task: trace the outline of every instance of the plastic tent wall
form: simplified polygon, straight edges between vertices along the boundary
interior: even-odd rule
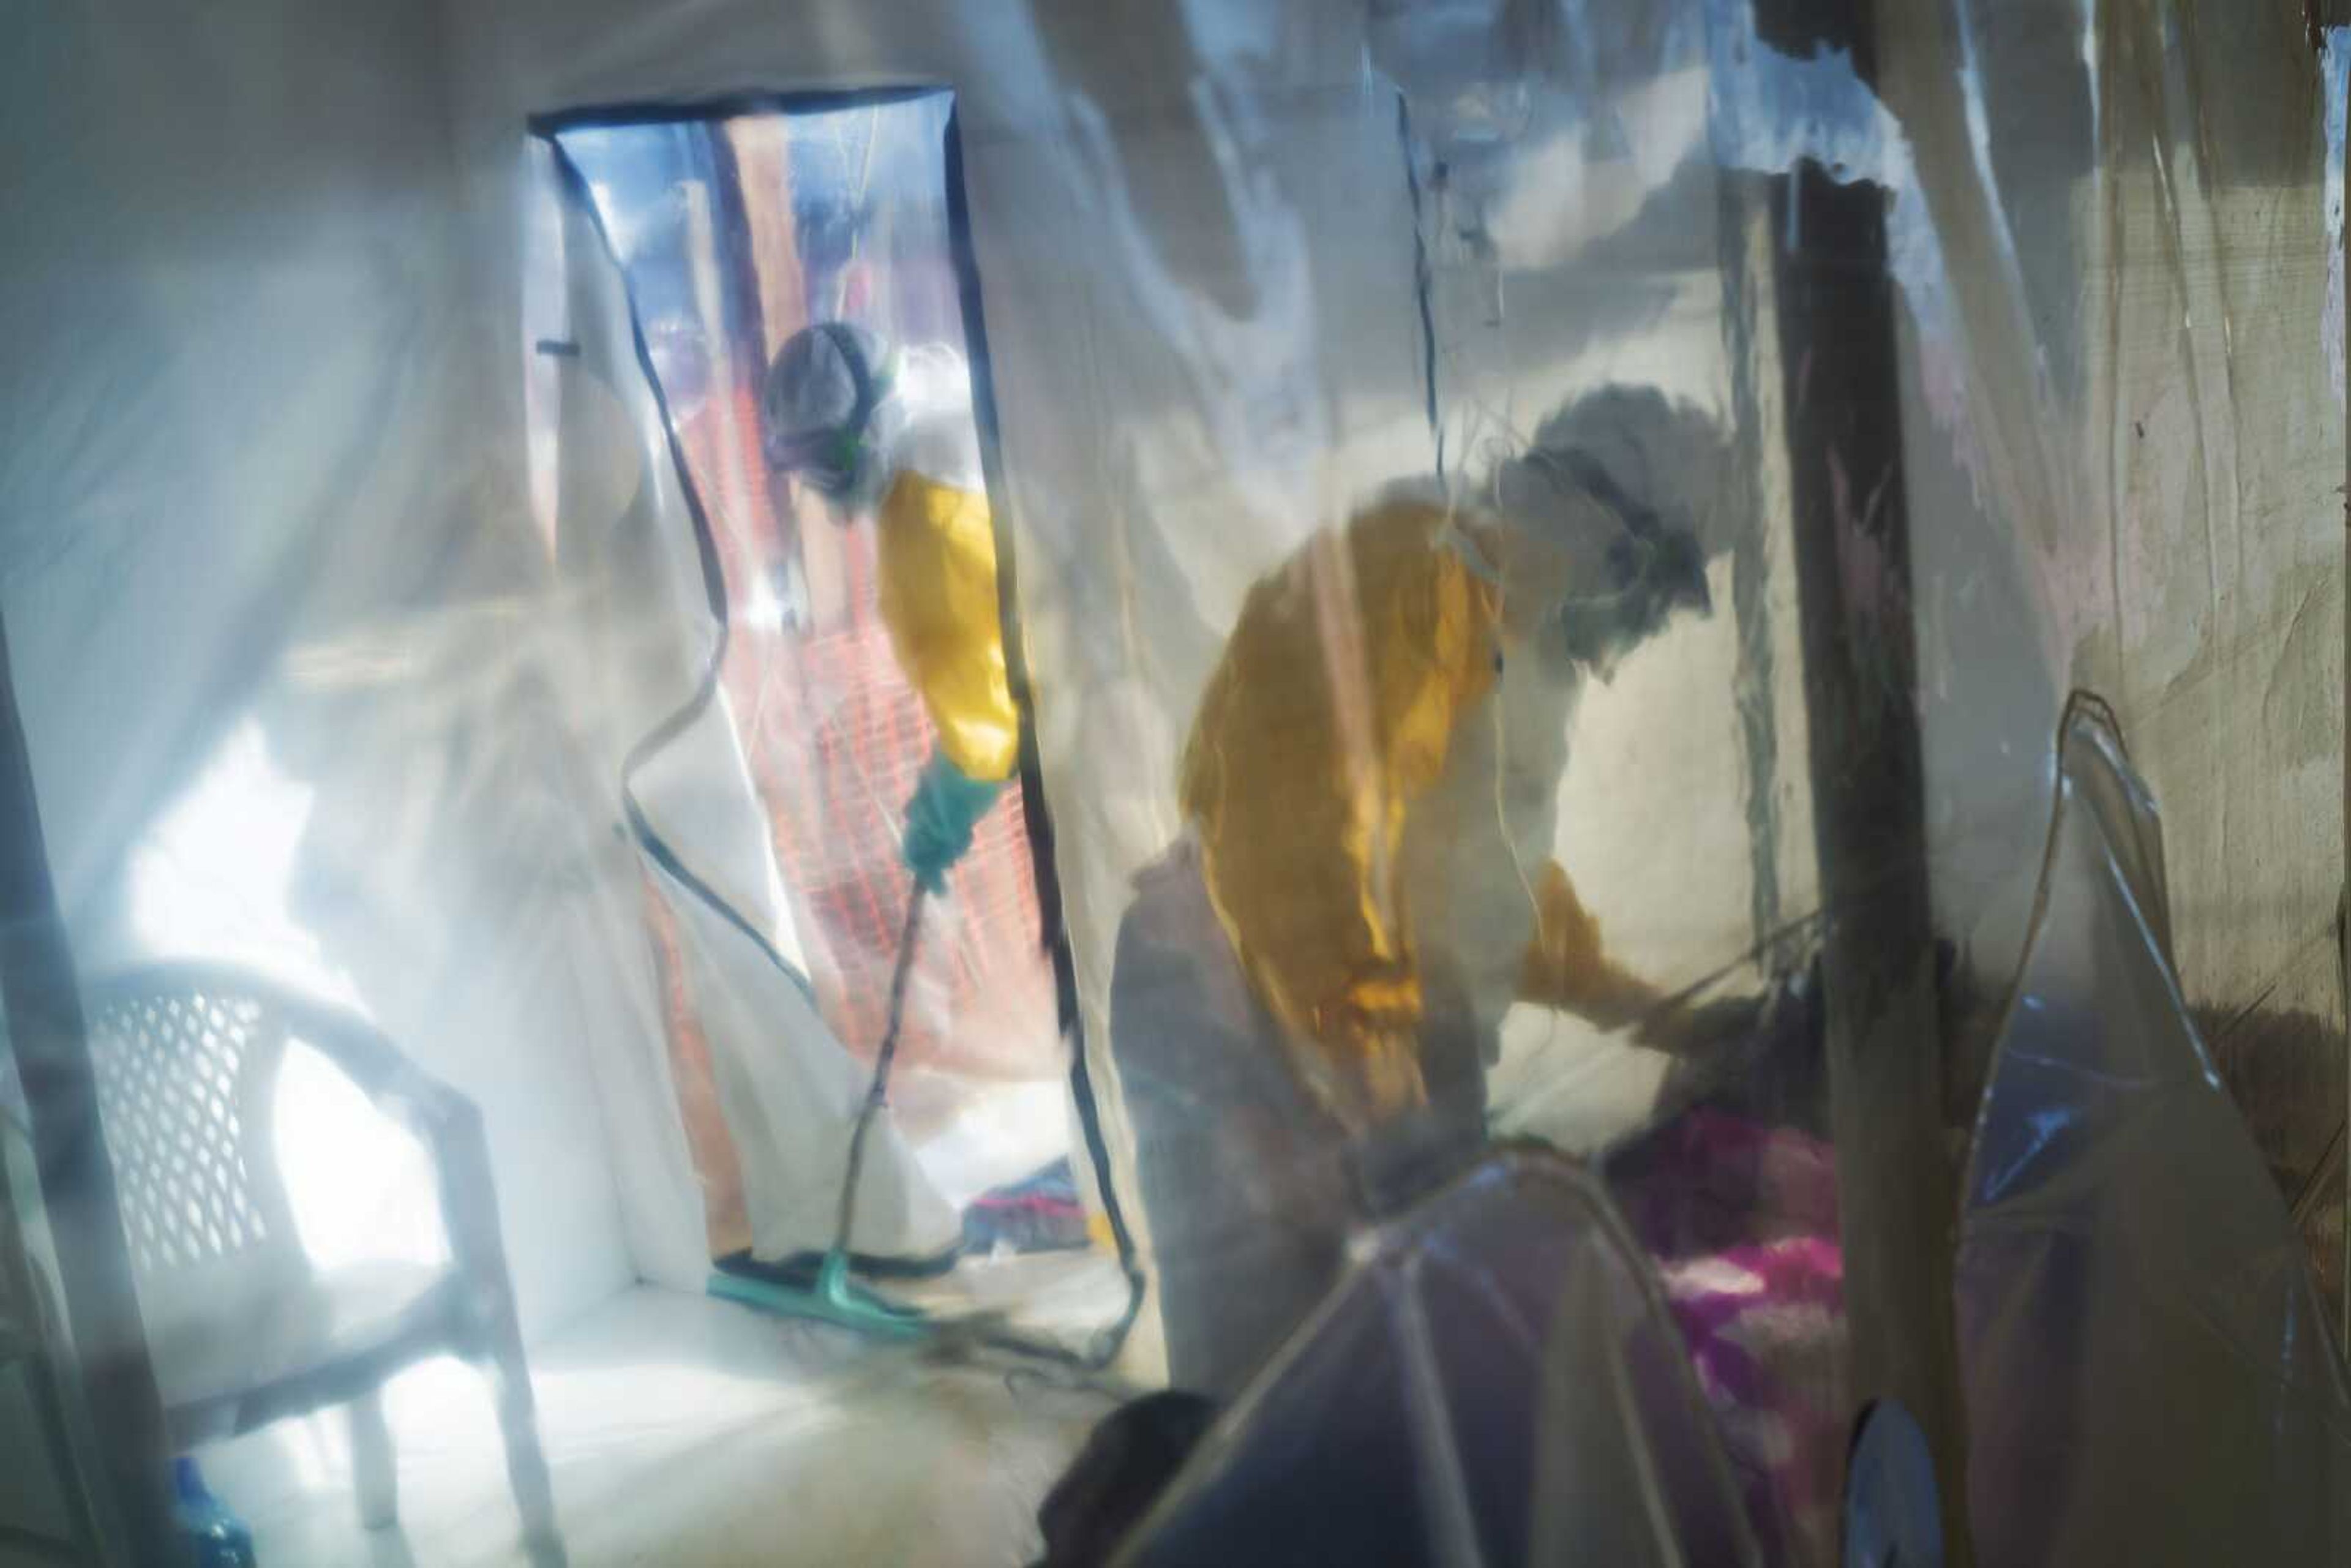
[[[59,892],[84,967],[200,945],[345,989],[486,1112],[526,1322],[545,1329],[634,1277],[698,1286],[703,1221],[665,1062],[632,851],[613,831],[611,716],[578,603],[547,557],[528,497],[527,252],[542,198],[530,162],[530,117],[593,104],[693,103],[738,92],[944,82],[956,90],[1043,764],[1089,1050],[1104,1051],[1112,953],[1133,874],[1177,831],[1173,763],[1197,695],[1249,585],[1376,485],[1432,469],[1413,189],[1396,125],[1401,78],[1426,148],[1482,131],[1437,112],[1448,101],[1530,104],[1489,162],[1495,256],[1437,251],[1430,310],[1457,463],[1479,442],[1467,395],[1531,419],[1565,392],[1611,378],[1700,398],[1742,434],[1760,525],[1729,547],[1722,613],[1583,706],[1555,845],[1603,904],[1658,885],[1696,891],[1630,919],[1627,948],[1661,982],[1712,977],[1819,906],[1784,457],[1784,366],[1770,336],[1772,217],[1724,193],[1812,160],[1888,191],[1911,570],[1889,586],[1855,559],[1855,599],[1912,627],[1933,924],[1991,990],[2018,964],[2055,784],[2050,737],[2070,687],[2106,694],[2164,810],[2180,982],[2239,1089],[2283,1112],[2262,1130],[2275,1175],[2310,1192],[2344,1104],[2336,918],[2342,875],[2342,53],[2294,14],[2149,4],[1883,6],[1867,79],[1833,53],[1774,46],[1746,6],[1264,5],[986,8],[916,0],[852,5],[498,4],[443,9],[87,7],[23,30],[9,72],[5,617]],[[170,813],[211,775],[256,821],[225,867],[167,852]],[[604,441],[621,487],[652,517],[675,515],[639,408]],[[1513,301],[1497,334],[1478,291],[1499,272]],[[163,919],[192,882],[193,929]]]
[[[1940,267],[1942,292],[1912,329],[1920,396],[1904,425],[1920,556],[1914,575],[1938,925],[1972,940],[1988,977],[2013,962],[2048,796],[2047,739],[2064,692],[2078,683],[2109,694],[2171,816],[2189,994],[2222,1021],[2289,988],[2321,1019],[2340,841],[2335,543],[2328,502],[2339,463],[2325,62],[2302,26],[2143,9],[1921,12],[1881,24],[1883,120],[1827,95],[1832,71],[1771,73],[1710,52],[1742,29],[1739,8],[1684,7],[1621,36],[1602,7],[1561,10],[1557,36],[1636,80],[1698,65],[1718,118],[1651,126],[1683,145],[1750,112],[1750,148],[1699,162],[1787,162],[1842,116],[1917,197],[1898,204],[1913,260]],[[949,80],[966,117],[974,236],[987,294],[1029,638],[1048,684],[1038,707],[1090,1038],[1103,1037],[1107,955],[1130,872],[1173,832],[1172,765],[1186,715],[1241,590],[1311,527],[1377,479],[1426,470],[1408,215],[1385,81],[1364,74],[1364,17],[1352,5],[1262,15],[1215,7],[1020,25],[912,5],[782,25],[726,6],[609,25],[595,14],[504,6],[469,17],[456,60],[462,146],[493,287],[510,277],[517,124],[525,113],[583,103],[694,100],[756,88]],[[1717,772],[1748,761],[1679,737],[1647,741],[1650,757],[1704,781],[1658,810],[1691,860],[1628,863],[1623,875],[1692,873],[1725,841],[1752,854],[1744,796],[1798,796],[1775,823],[1787,918],[1806,913],[1802,782],[1729,789]],[[1706,974],[1754,936],[1738,896],[1707,937],[1658,936],[1659,963],[1683,979]],[[1577,800],[1573,779],[1562,819],[1626,822],[1625,800]],[[1621,747],[1594,713],[1579,755]],[[2325,1139],[2298,1132],[2292,1163],[2307,1171]],[[1797,718],[1778,737],[1783,769],[1802,755]],[[1148,583],[1153,612],[1138,622],[1130,597]],[[1561,331],[1530,308],[1513,328]]]
[[[2281,1563],[2339,1559],[2351,1524],[2345,1366],[2300,1239],[2197,1034],[2170,969],[2164,842],[2153,809],[2103,715],[2083,708],[2063,731],[2060,794],[2027,952],[1995,1053],[1964,1185],[1957,1286],[1970,1440],[1969,1487],[1977,1546],[1986,1562],[2081,1558],[2182,1562],[2238,1555]]]
[[[252,764],[223,786],[254,818],[245,841],[177,866],[204,946],[322,983],[339,970],[390,1031],[482,1105],[500,1134],[499,1182],[527,1318],[550,1324],[643,1270],[673,1271],[694,1210],[661,1211],[658,1182],[614,1183],[614,1148],[650,1147],[649,1168],[684,1168],[660,1079],[598,1084],[596,1040],[642,1074],[643,1030],[657,1027],[643,944],[599,908],[625,854],[594,821],[537,606],[550,587],[529,518],[480,435],[498,363],[485,353],[447,130],[448,35],[430,11],[395,17],[256,9],[212,16],[167,10],[54,18],[13,57],[12,179],[28,244],[13,247],[7,308],[25,351],[10,373],[8,622],[60,897],[86,970],[130,960],[190,934],[141,930],[140,845],[225,755]],[[631,1138],[630,1107],[656,1107],[650,1134]]]

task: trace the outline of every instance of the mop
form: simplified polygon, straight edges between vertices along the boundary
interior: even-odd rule
[[[885,1339],[907,1340],[926,1337],[937,1325],[922,1311],[890,1301],[851,1277],[852,1229],[867,1138],[877,1114],[885,1104],[927,893],[918,883],[912,890],[889,989],[885,1023],[868,1090],[852,1133],[833,1239],[811,1284],[802,1287],[766,1279],[751,1279],[723,1271],[714,1274],[708,1288],[713,1295],[788,1315],[810,1318]]]
[[[937,1355],[983,1348],[1005,1350],[1089,1369],[1105,1364],[1115,1354],[1138,1307],[1140,1292],[1131,1292],[1126,1313],[1086,1352],[1073,1352],[1011,1333],[1004,1312],[989,1311],[935,1317],[921,1309],[892,1301],[852,1277],[854,1208],[862,1177],[866,1141],[879,1112],[884,1108],[928,892],[918,883],[912,889],[889,991],[885,1023],[869,1086],[852,1133],[833,1239],[812,1281],[805,1284],[771,1276],[752,1277],[718,1270],[708,1284],[710,1294],[768,1312],[821,1322],[887,1341],[925,1343]]]

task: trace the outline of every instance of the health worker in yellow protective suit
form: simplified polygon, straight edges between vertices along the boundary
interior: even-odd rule
[[[903,357],[864,328],[830,321],[799,330],[778,350],[761,391],[761,427],[767,462],[810,483],[846,518],[872,513],[876,517],[880,610],[902,670],[919,694],[936,729],[936,742],[907,807],[901,854],[920,886],[935,894],[970,844],[975,827],[1018,767],[1019,720],[1010,695],[1000,628],[993,524],[983,486],[967,396],[908,396]]]
[[[1307,543],[1251,589],[1201,698],[1179,770],[1185,836],[1142,874],[1121,929],[1111,998],[1113,1048],[1132,1127],[1174,1383],[1223,1397],[1234,1394],[1338,1278],[1348,1228],[1463,1165],[1483,1139],[1486,1068],[1496,1059],[1501,1015],[1515,1002],[1544,1003],[1670,1047],[1692,1020],[1606,954],[1598,924],[1552,853],[1576,696],[1677,611],[1709,609],[1698,529],[1713,507],[1724,443],[1713,422],[1654,392],[1608,389],[1568,405],[1462,500],[1429,486],[1396,487]]]

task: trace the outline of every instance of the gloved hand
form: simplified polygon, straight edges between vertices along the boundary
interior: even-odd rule
[[[906,807],[901,857],[924,892],[935,894],[944,892],[946,873],[969,848],[977,823],[1001,792],[1002,782],[972,779],[939,752],[934,751]]]

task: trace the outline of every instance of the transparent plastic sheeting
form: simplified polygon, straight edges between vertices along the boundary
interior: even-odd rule
[[[624,564],[608,552],[638,538],[667,544],[676,602],[654,601],[648,638],[687,611],[684,664],[644,693],[651,709],[616,725],[649,852],[674,858],[655,875],[664,964],[681,971],[670,1007],[690,1132],[718,1244],[772,1262],[831,1245],[848,1123],[879,1045],[912,883],[897,857],[901,816],[933,739],[932,724],[876,609],[887,591],[872,508],[838,507],[764,461],[760,399],[771,354],[811,320],[853,320],[893,355],[887,429],[866,437],[877,467],[915,470],[961,494],[983,493],[944,182],[949,94],[833,109],[755,110],[663,122],[581,123],[539,152],[566,225],[530,279],[540,341],[580,342],[568,288],[619,268],[645,361],[624,334],[618,365],[558,356],[531,371],[542,409],[558,556],[584,584]],[[958,1208],[990,1187],[1029,1176],[1071,1153],[1062,1047],[1018,786],[996,800],[946,895],[925,906],[892,1085],[893,1109],[861,1179],[853,1245],[875,1257],[934,1260],[956,1244]],[[695,507],[616,528],[608,512],[632,504],[628,486],[608,483],[610,430],[561,413],[614,402],[613,385],[646,392],[656,462],[670,434]],[[685,703],[713,634],[710,583],[694,546],[697,527],[710,530],[725,649],[703,703]],[[778,1024],[802,1046],[779,1050]]]
[[[1788,1352],[1805,1445],[1852,1415],[1816,1176],[1842,1175],[1818,1073],[1740,1086],[1741,1048],[1809,1010],[1827,787],[1862,775],[1855,715],[1807,695],[1806,609],[1915,647],[1874,694],[1918,732],[1907,848],[1856,869],[1921,880],[1939,952],[1949,1126],[1967,1124],[2036,913],[2065,693],[2103,694],[2165,812],[2169,959],[2215,1068],[2254,1109],[2273,1185],[2324,1201],[2343,1104],[2342,44],[2297,6],[1932,0],[1873,5],[1870,47],[1821,47],[1771,0],[1187,0],[1105,7],[928,0],[496,0],[444,7],[67,7],[14,40],[0,100],[11,235],[1,304],[0,602],[57,894],[83,972],[191,955],[258,967],[350,1005],[481,1113],[519,1320],[535,1353],[642,1299],[705,1291],[730,1186],[691,1128],[725,1124],[757,1252],[824,1245],[865,1071],[843,962],[773,831],[778,767],[803,758],[755,711],[761,657],[639,772],[659,825],[743,923],[673,895],[625,825],[622,763],[693,692],[716,639],[690,516],[740,383],[708,338],[747,286],[632,293],[649,228],[608,234],[555,176],[548,117],[820,108],[791,94],[951,93],[960,200],[935,215],[844,201],[864,163],[730,147],[737,176],[810,191],[810,272],[768,296],[930,341],[947,329],[841,281],[835,247],[869,215],[863,272],[939,265],[875,234],[967,241],[985,319],[955,313],[1031,701],[1028,819],[1044,821],[1103,1173],[1077,1158],[1096,1277],[1115,1199],[1155,1278],[1123,1369],[1232,1394],[1344,1272],[1353,1228],[1404,1210],[1480,1158],[1489,1134],[1739,1166],[1823,1321]],[[966,1197],[937,1158],[974,1086],[1018,1082],[1025,1129],[1069,1121],[1061,1019],[989,1082],[977,1030],[881,1124],[860,1228],[902,1261],[954,1244]],[[367,1109],[312,1082],[279,1107],[297,1220],[321,1267],[432,1251],[430,1175],[360,1134]],[[1823,276],[1876,308],[1878,438],[1844,442],[1820,415],[1855,340],[1804,340],[1787,298]],[[739,665],[799,600],[781,533],[726,542]],[[1122,1289],[1063,1295],[1008,1278],[946,1301],[1055,1319],[1081,1345],[1122,1322]],[[1708,1233],[1625,1199],[1667,1291],[1704,1286]],[[1836,1460],[1754,1529],[1763,1551],[1815,1552]],[[1729,1082],[1771,1155],[1656,1125]],[[2158,1329],[2069,1307],[2085,1378]],[[1883,220],[1860,254],[1804,227],[1801,184]],[[752,214],[694,204],[717,154],[645,221],[737,236]],[[2004,1076],[1989,1133],[2072,1115],[2073,1077],[2024,1104]],[[1962,1301],[1972,1367],[2026,1310],[1999,1294]],[[2150,1456],[2147,1420],[2115,1437],[2188,1508],[2189,1446]],[[2125,1491],[2085,1445],[2059,1457],[2092,1520]],[[604,1354],[647,1373],[698,1353],[651,1336]],[[627,1480],[555,1465],[559,1512]],[[2086,1415],[2141,1409],[2120,1376],[2080,1386]],[[2143,1153],[2168,1192],[2212,1142]],[[1740,1496],[1761,1461],[1725,1440]]]
[[[1821,1043],[1801,1008],[1774,1010],[1750,1043],[1753,1081],[1708,1093],[1604,1162],[1605,1176],[1527,1152],[1504,1153],[1402,1218],[1361,1236],[1345,1278],[1213,1430],[1122,1562],[1524,1563],[1838,1562],[1839,1469],[1849,1436],[1834,1375],[1839,1290],[1833,1176],[1816,1142],[1729,1109],[1752,1082],[1802,1077]],[[1957,1292],[1970,1456],[1965,1483],[1978,1562],[2339,1562],[2351,1521],[2351,1390],[2287,1210],[2212,1070],[2171,971],[2163,845],[2153,806],[2099,706],[2081,703],[2064,728],[2057,809],[2028,945],[1977,1124],[1960,1225]]]
[[[1368,1238],[1346,1281],[1197,1450],[1188,1469],[1117,1561],[1131,1564],[1347,1563],[1442,1564],[1762,1563],[1652,1264],[1617,1218],[1595,1176],[1552,1155],[1500,1154],[1409,1215]]]
[[[2156,809],[2102,716],[2084,708],[2065,728],[2057,812],[2029,952],[1995,1056],[1970,1157],[1957,1269],[1960,1348],[1970,1426],[1969,1493],[1980,1562],[2337,1563],[2351,1547],[2351,1388],[2301,1240],[2186,1010],[2170,962],[2171,916]]]

